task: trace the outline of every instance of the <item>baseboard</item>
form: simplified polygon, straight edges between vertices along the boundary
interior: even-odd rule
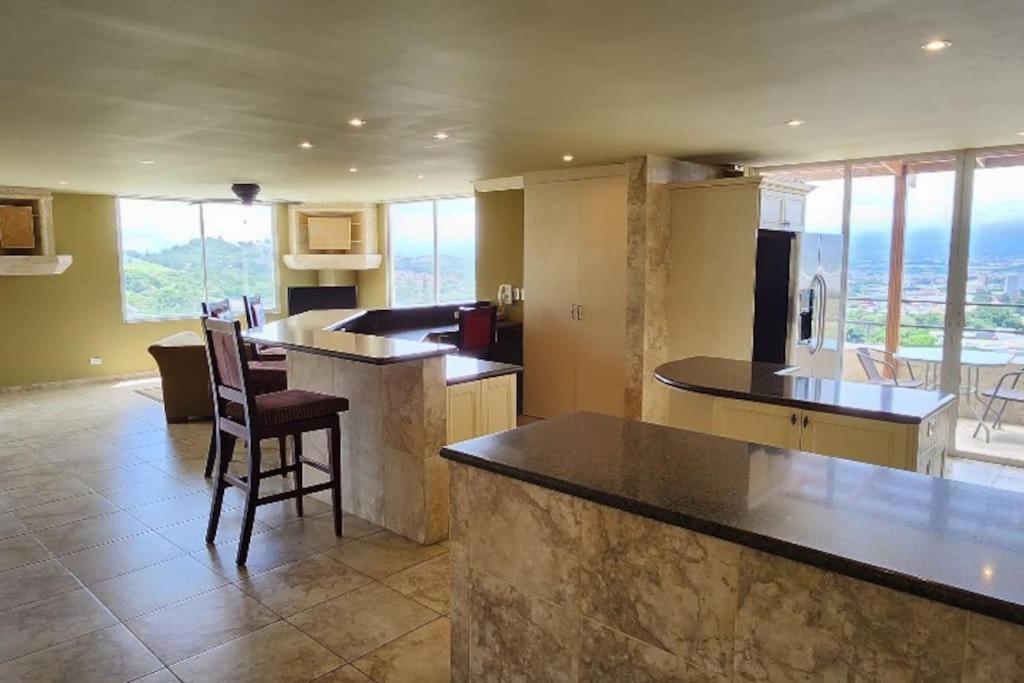
[[[137,379],[158,378],[160,374],[156,371],[145,371],[141,372],[101,376],[32,384],[16,386],[6,386],[0,387],[0,393],[8,393],[63,388],[70,388],[78,386]]]

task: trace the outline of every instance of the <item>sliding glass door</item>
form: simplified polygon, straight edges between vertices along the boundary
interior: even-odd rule
[[[963,389],[956,445],[958,452],[975,457],[1021,465],[1024,461],[1024,377],[1018,374],[1024,367],[1024,148],[973,153],[969,158],[972,174],[969,196],[969,238],[966,242],[965,304],[961,336]]]

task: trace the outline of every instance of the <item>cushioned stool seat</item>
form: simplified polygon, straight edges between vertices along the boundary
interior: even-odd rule
[[[255,422],[262,426],[277,425],[300,421],[317,419],[348,410],[349,403],[346,398],[303,390],[293,389],[257,395],[255,399],[257,415],[252,416]],[[228,407],[228,414],[233,418],[241,418],[243,411],[242,406],[232,402]]]

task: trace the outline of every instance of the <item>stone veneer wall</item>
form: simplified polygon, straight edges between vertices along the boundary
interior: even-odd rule
[[[654,367],[667,360],[668,336],[667,303],[669,276],[669,247],[671,220],[668,183],[714,178],[721,176],[721,170],[714,167],[657,156],[649,155],[627,159],[627,245],[626,360],[625,416],[664,424],[668,417],[668,394],[653,376]]]
[[[877,681],[929,680],[1002,681],[1024,680],[1024,627],[968,612],[460,464],[451,463],[452,680],[607,681],[716,680],[769,681],[850,680]]]
[[[440,357],[383,365],[376,365],[289,350],[287,358],[289,387],[345,396],[350,402],[350,410],[341,414],[343,505],[345,510],[420,543],[429,544],[443,540],[448,534],[448,463],[439,457],[439,450],[445,441],[447,404],[444,359]],[[325,432],[305,435],[303,445],[305,453],[326,461],[327,437]],[[308,468],[304,473],[309,483],[326,479]],[[315,495],[329,503],[329,492]]]

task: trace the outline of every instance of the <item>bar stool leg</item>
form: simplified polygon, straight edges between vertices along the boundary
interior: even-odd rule
[[[224,480],[224,474],[227,470],[231,460],[236,440],[235,436],[218,430],[214,434],[216,441],[219,436],[219,455],[216,459],[217,473],[206,537],[206,541],[209,545],[215,541],[224,494],[227,485]]]
[[[279,457],[280,466],[282,469],[286,467],[287,461],[287,436],[282,436],[278,437]],[[287,478],[287,472],[282,471],[280,476],[283,478]]]
[[[247,483],[248,488],[242,526],[240,533],[240,540],[235,563],[240,566],[246,563],[259,495],[259,489],[261,474],[261,454],[260,443],[258,439],[250,437],[249,444],[249,467]]]
[[[334,529],[336,537],[341,537],[343,533],[342,524],[341,464],[340,421],[336,415],[330,430],[330,459],[332,504],[334,519]]]
[[[303,496],[302,492],[303,486],[302,457],[302,437],[300,433],[292,435],[294,457],[294,461],[296,468],[294,475],[295,490],[297,493],[295,500],[295,505],[297,516],[302,517],[304,513],[303,506]]]
[[[211,433],[207,461],[205,466],[204,475],[205,478],[210,478],[213,472],[217,451],[217,435],[218,429],[216,423],[211,431]]]

